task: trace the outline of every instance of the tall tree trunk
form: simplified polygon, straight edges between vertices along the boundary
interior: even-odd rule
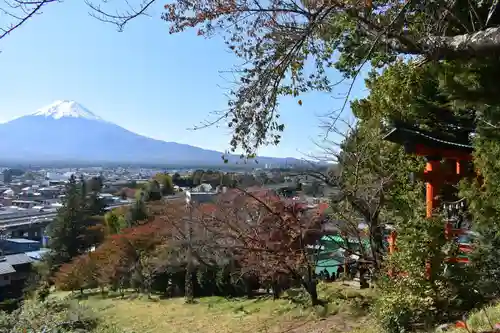
[[[303,282],[303,286],[306,291],[310,296],[312,306],[321,305],[321,303],[318,296],[317,289],[317,285],[315,280],[311,280],[309,281],[305,281]]]
[[[249,280],[245,280],[244,283],[245,288],[245,292],[247,296],[247,298],[252,299],[254,295],[252,285]]]
[[[194,303],[194,297],[193,274],[193,262],[192,243],[191,245],[192,237],[192,228],[191,224],[192,220],[192,207],[190,203],[188,203],[189,207],[188,206],[190,217],[188,222],[185,226],[187,229],[187,241],[188,245],[187,254],[187,262],[185,280],[185,297],[186,303]]]
[[[276,300],[280,298],[281,291],[280,289],[280,285],[277,280],[273,280],[272,285],[272,287],[273,299]]]
[[[358,263],[359,267],[359,277],[360,289],[364,289],[369,287],[369,285],[366,279],[365,275],[367,271],[365,263]]]
[[[373,264],[374,272],[377,274],[382,265],[383,251],[384,242],[383,235],[383,229],[378,218],[378,213],[369,221],[370,229],[370,244],[373,260]]]
[[[310,265],[308,265],[307,270],[307,275],[306,280],[302,279],[302,284],[304,288],[310,296],[311,300],[311,304],[314,306],[322,304],[319,300],[317,290],[317,286],[315,273]]]
[[[193,303],[194,299],[194,295],[193,284],[192,276],[191,263],[188,262],[187,269],[186,267],[185,282],[185,299],[186,303]]]

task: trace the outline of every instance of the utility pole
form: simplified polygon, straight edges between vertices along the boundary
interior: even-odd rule
[[[186,221],[185,226],[186,237],[187,245],[187,253],[186,260],[187,260],[185,280],[185,300],[188,304],[194,302],[194,294],[192,276],[193,265],[192,254],[192,216],[191,193],[188,191],[185,192],[186,198],[186,204],[189,211],[189,220]]]

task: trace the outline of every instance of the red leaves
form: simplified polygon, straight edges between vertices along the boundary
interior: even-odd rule
[[[131,188],[125,187],[119,192],[122,194],[126,197],[129,198],[135,198],[137,189],[133,189]]]
[[[308,264],[307,245],[316,240],[312,235],[315,230],[320,229],[319,217],[314,214],[303,214],[305,208],[293,202],[289,204],[282,201],[271,193],[266,193],[255,190],[247,193],[226,193],[218,204],[210,206],[210,211],[207,215],[207,207],[200,206],[201,210],[194,214],[207,229],[215,233],[214,241],[234,254],[243,264],[246,270],[259,273],[262,278],[271,277],[279,273],[290,273],[299,271]]]
[[[307,245],[315,241],[315,232],[319,227],[319,218],[314,214],[304,214],[304,207],[293,202],[289,203],[281,201],[274,194],[254,191],[252,195],[244,194],[224,198],[219,203],[194,205],[190,211],[182,201],[151,205],[147,208],[155,215],[149,222],[132,228],[123,229],[120,233],[108,236],[102,244],[92,253],[75,259],[72,263],[62,266],[56,277],[56,284],[59,288],[71,290],[91,285],[103,286],[120,284],[124,279],[128,278],[143,258],[148,257],[155,253],[159,246],[165,246],[184,242],[187,223],[189,220],[196,245],[195,252],[212,260],[219,256],[231,256],[241,262],[248,271],[259,272],[262,278],[274,276],[279,273],[298,272],[308,264]]]
[[[457,321],[455,325],[455,328],[462,328],[467,329],[467,324],[463,321]]]
[[[117,283],[121,278],[127,275],[130,267],[135,259],[135,252],[132,246],[125,239],[118,237],[112,237],[103,244],[93,253],[91,255],[96,260],[96,271],[97,283],[101,286]]]
[[[239,15],[249,8],[241,2],[234,0],[210,1],[200,0],[188,1],[190,2],[180,1],[164,5],[165,12],[163,13],[162,18],[171,24],[170,29],[170,33],[175,33],[183,31],[187,28],[194,27],[200,25],[204,25],[206,29],[201,29],[198,31],[198,35],[203,35],[214,26],[214,22],[226,16],[226,18],[232,15]]]
[[[127,242],[137,251],[147,251],[163,242],[164,238],[162,234],[162,228],[158,224],[153,221],[149,223],[132,228],[124,230],[122,234],[118,235],[123,239],[121,240]]]
[[[87,255],[83,255],[76,258],[71,262],[60,267],[54,278],[54,282],[59,289],[63,290],[70,291],[91,286],[93,281],[94,281],[95,263],[91,257]]]
[[[133,228],[122,230],[122,233],[109,236],[94,252],[75,258],[71,263],[63,265],[55,276],[54,281],[57,287],[63,290],[72,290],[89,287],[92,285],[104,286],[117,283],[122,279],[128,276],[133,266],[142,254],[153,250],[156,246],[165,242],[169,230],[162,219],[156,218],[150,222]]]

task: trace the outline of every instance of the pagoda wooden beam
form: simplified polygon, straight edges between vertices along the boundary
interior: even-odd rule
[[[469,263],[469,261],[470,261],[468,257],[454,257],[456,258],[450,257],[452,258],[446,258],[445,261],[449,263]]]
[[[471,244],[465,244],[463,243],[458,245],[459,249],[459,251],[466,253],[470,253],[474,250],[474,246]]]
[[[451,223],[447,223],[447,226],[449,225],[450,227],[446,227],[448,228],[446,230],[448,233],[450,237],[452,237],[464,235],[466,234],[468,230],[462,228],[462,229],[451,228],[451,227]]]
[[[419,156],[439,156],[445,159],[452,159],[464,161],[471,161],[472,157],[471,153],[457,149],[442,149],[429,147],[422,144],[415,144],[413,153]]]
[[[455,184],[465,177],[464,175],[459,175],[447,173],[439,172],[424,172],[418,173],[416,175],[417,178],[422,180],[422,181],[430,183],[451,183]]]

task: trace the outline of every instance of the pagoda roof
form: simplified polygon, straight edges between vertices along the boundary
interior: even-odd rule
[[[404,127],[394,127],[391,131],[384,136],[383,139],[394,143],[403,145],[406,147],[413,147],[417,145],[421,145],[434,148],[434,149],[447,150],[456,150],[468,153],[472,153],[474,149],[473,146],[468,143],[460,142],[454,142],[444,138],[440,135],[438,133]]]

